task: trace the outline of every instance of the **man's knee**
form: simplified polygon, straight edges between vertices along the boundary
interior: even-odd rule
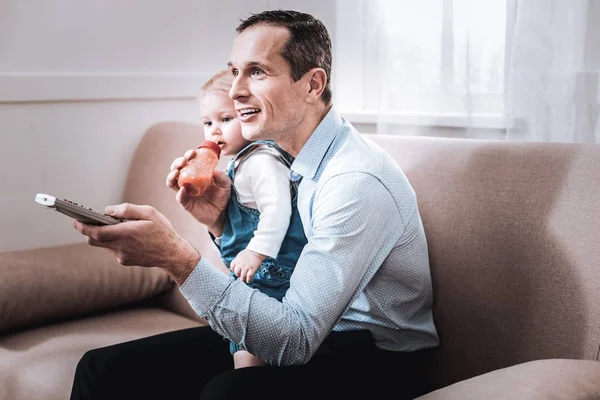
[[[81,400],[91,398],[94,391],[94,387],[99,387],[96,383],[97,377],[95,376],[97,373],[97,352],[94,350],[89,350],[81,357],[76,366],[70,400]]]
[[[83,377],[88,375],[93,370],[95,355],[93,349],[85,353],[80,359],[77,364],[75,373],[76,381]]]
[[[113,387],[119,382],[113,382],[114,378],[118,378],[119,375],[118,370],[110,367],[111,358],[111,353],[107,352],[102,349],[93,349],[85,352],[78,362],[75,372],[72,391],[74,397],[76,393],[83,393],[87,394],[96,393],[98,396],[98,390],[102,391],[109,387]],[[88,398],[82,396],[73,398]]]
[[[86,376],[95,375],[99,374],[102,369],[102,365],[105,361],[104,355],[101,350],[96,349],[92,349],[85,352],[78,362],[76,369],[76,375],[81,375]]]

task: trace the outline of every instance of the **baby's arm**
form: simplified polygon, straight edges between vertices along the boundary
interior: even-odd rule
[[[253,154],[246,160],[248,169],[252,172],[249,177],[257,208],[260,214],[258,225],[247,248],[261,254],[275,258],[278,254],[282,243],[287,233],[292,213],[289,170],[274,154],[263,150]]]
[[[246,249],[253,253],[241,252],[239,256],[244,253],[244,260],[252,259],[256,263],[260,256],[260,263],[268,257],[276,258],[287,232],[292,212],[289,173],[289,169],[279,161],[278,156],[273,154],[273,150],[260,149],[250,155],[240,166],[244,171],[244,176],[254,197],[260,215],[258,225],[251,240]]]
[[[253,251],[247,248],[239,253],[232,261],[230,265],[231,270],[244,282],[248,283],[251,282],[254,276],[267,256]]]

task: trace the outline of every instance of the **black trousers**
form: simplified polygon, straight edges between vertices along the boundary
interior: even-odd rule
[[[280,367],[254,367],[233,370],[233,358],[229,351],[229,344],[209,327],[199,327],[166,333],[88,351],[77,364],[70,400],[166,399],[171,400],[243,399],[327,399],[363,396],[370,399],[412,399],[422,393],[421,367],[423,351],[404,353],[383,351],[376,348],[368,331],[344,332],[331,332],[309,363],[304,365]]]

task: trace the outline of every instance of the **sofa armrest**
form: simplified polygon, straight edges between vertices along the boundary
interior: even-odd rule
[[[437,390],[417,398],[417,400],[478,400],[482,399],[491,400],[502,400],[509,399],[532,400],[562,399],[569,400],[600,399],[600,362],[591,360],[555,359],[546,359],[522,363],[474,377]]]
[[[46,323],[55,320],[70,317],[132,303],[147,299],[171,289],[176,285],[165,272],[157,268],[125,267],[119,264],[115,257],[104,249],[93,247],[85,243],[79,244],[29,250],[0,253],[0,332]]]

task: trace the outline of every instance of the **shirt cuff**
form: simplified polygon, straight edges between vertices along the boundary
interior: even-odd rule
[[[202,258],[192,272],[183,283],[179,289],[194,311],[200,316],[205,318],[210,309],[222,296],[233,280],[208,262]]]
[[[246,248],[255,252],[271,258],[276,258],[279,252],[281,246],[281,242],[274,244],[276,242],[268,243],[262,243],[255,238],[251,239]]]
[[[218,237],[215,237],[209,230],[208,233],[211,239],[215,244],[216,245],[220,248],[222,236]]]

